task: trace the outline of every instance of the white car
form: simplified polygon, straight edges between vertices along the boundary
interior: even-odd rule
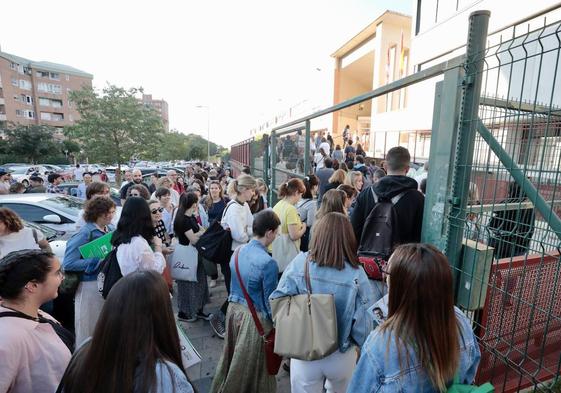
[[[23,220],[25,226],[36,230],[42,232],[46,239],[49,243],[53,252],[59,259],[62,264],[64,258],[66,247],[67,239],[70,237],[64,232],[58,231],[44,225],[35,223],[28,222]]]
[[[40,166],[16,166],[12,167],[8,167],[8,169],[11,173],[13,179],[18,182],[23,183],[26,188],[29,184],[29,179],[30,175],[36,172],[42,177],[46,180],[46,173],[49,172],[46,167]]]
[[[43,224],[58,231],[65,232],[69,234],[75,233],[80,210],[82,210],[84,205],[84,201],[74,197],[57,194],[48,194],[37,193],[33,194],[16,194],[0,195],[0,207],[5,207],[14,211],[23,219],[29,222]]]

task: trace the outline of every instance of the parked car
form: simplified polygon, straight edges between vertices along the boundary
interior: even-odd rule
[[[7,167],[11,174],[13,179],[18,182],[22,183],[26,188],[29,184],[29,178],[33,173],[37,173],[46,180],[46,173],[48,172],[46,168],[42,166],[13,166]]]
[[[58,194],[16,194],[0,195],[0,207],[6,207],[11,209],[17,213],[21,218],[29,222],[43,224],[55,230],[72,234],[76,231],[76,223],[78,220],[80,210],[82,210],[84,205],[84,201],[74,197]]]
[[[65,253],[67,240],[71,237],[65,231],[59,231],[42,224],[33,223],[23,220],[25,226],[36,230],[42,232],[46,239],[49,243],[53,252],[59,259],[62,263]]]
[[[77,190],[79,183],[73,182],[70,182],[66,183],[60,183],[59,187],[66,191],[68,196],[69,195],[75,197],[78,195]],[[110,187],[110,195],[111,199],[115,202],[117,206],[120,206],[120,193],[118,189],[113,187]]]

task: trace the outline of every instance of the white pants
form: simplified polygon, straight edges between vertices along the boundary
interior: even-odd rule
[[[321,393],[325,390],[329,393],[345,393],[350,382],[357,360],[357,352],[355,347],[351,347],[344,353],[337,351],[330,355],[322,359],[313,361],[304,361],[291,358],[290,365],[291,393]]]
[[[97,281],[84,281],[79,284],[75,297],[75,324],[76,346],[77,347],[85,340],[92,335],[100,313],[104,303],[104,300],[98,290]]]

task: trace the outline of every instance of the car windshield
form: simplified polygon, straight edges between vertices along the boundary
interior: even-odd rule
[[[9,169],[12,173],[13,174],[19,175],[20,174],[26,174],[29,167],[10,167]]]
[[[45,207],[55,209],[60,211],[72,217],[78,217],[80,210],[82,210],[84,205],[83,201],[77,198],[66,196],[55,196],[57,197],[47,198],[40,203]]]
[[[26,226],[41,232],[45,235],[45,238],[49,241],[51,241],[57,238],[60,234],[64,234],[64,232],[59,232],[49,227],[35,223],[25,221],[24,224]]]

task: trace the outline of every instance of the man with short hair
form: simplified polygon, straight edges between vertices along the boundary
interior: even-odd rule
[[[357,155],[355,158],[356,162],[355,166],[351,169],[354,171],[358,171],[362,173],[365,178],[367,178],[369,172],[367,166],[366,168],[364,157],[361,155]]]
[[[48,180],[47,191],[48,193],[65,194],[66,194],[65,190],[59,187],[63,180],[62,176],[60,174],[52,173],[50,175],[49,173],[47,180]]]
[[[123,188],[122,186],[120,193],[121,205],[124,206],[127,196],[128,189],[132,186],[137,184],[142,185],[147,188],[147,192],[149,189],[148,185],[143,182],[142,181],[142,174],[141,170],[137,169],[134,169],[132,173],[132,182],[127,183]]]
[[[124,179],[120,187],[120,189],[121,191],[123,187],[132,182],[132,173],[130,170],[126,170],[124,173]]]
[[[381,199],[388,200],[402,194],[401,198],[394,204],[397,217],[397,227],[399,231],[400,243],[420,242],[421,238],[421,232],[424,203],[424,197],[418,190],[418,185],[415,179],[406,176],[410,165],[410,153],[406,148],[398,146],[389,150],[386,156],[387,175],[378,182],[362,191],[357,198],[356,206],[351,215],[351,221],[358,244],[362,235],[362,229],[366,219],[376,203],[374,198],[373,191]]]
[[[83,183],[80,183],[77,188],[78,194],[77,192],[77,197],[84,200],[86,199],[86,190],[88,186],[92,183],[92,175],[87,172],[83,174]]]
[[[316,171],[316,175],[319,179],[318,198],[318,207],[321,203],[321,199],[323,195],[326,190],[326,188],[329,183],[329,179],[334,172],[332,159],[329,157],[324,158],[324,167]]]
[[[76,167],[73,172],[74,176],[76,181],[81,181],[83,180],[83,176],[84,170],[80,165],[81,164],[76,164]]]
[[[178,177],[177,173],[176,171],[172,169],[167,171],[167,177],[171,180],[172,184],[171,188],[178,192],[180,196],[181,195],[185,192],[185,188],[183,184],[181,184],[177,181]]]
[[[31,175],[29,179],[29,186],[25,192],[26,193],[46,193],[47,191],[43,184],[44,182],[43,178],[37,175]]]

